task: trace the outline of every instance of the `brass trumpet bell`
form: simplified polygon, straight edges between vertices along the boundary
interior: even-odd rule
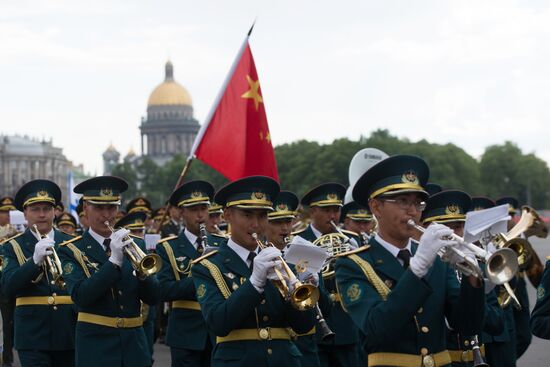
[[[502,248],[489,256],[486,260],[486,276],[493,284],[503,284],[514,278],[518,270],[518,259],[515,252],[511,249],[507,248]]]

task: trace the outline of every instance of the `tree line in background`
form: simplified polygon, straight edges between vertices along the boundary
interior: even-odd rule
[[[430,182],[438,183],[445,188],[461,189],[473,196],[484,195],[495,199],[501,196],[509,195],[517,197],[520,203],[527,203],[538,209],[550,208],[550,171],[545,161],[531,153],[525,154],[512,142],[487,147],[479,161],[454,144],[436,144],[423,140],[414,142],[391,135],[388,130],[376,130],[368,137],[362,137],[356,141],[345,138],[335,140],[330,144],[324,144],[303,140],[276,146],[275,151],[281,187],[296,193],[299,197],[311,188],[321,183],[332,181],[348,185],[348,167],[351,159],[357,151],[366,147],[377,148],[390,155],[401,154],[415,154],[426,160],[430,168]],[[145,195],[157,207],[163,205],[168,198],[185,163],[185,157],[176,156],[162,168],[145,158],[135,170],[127,161],[115,167],[112,174],[126,179],[130,186],[124,197],[126,201],[138,195]],[[192,164],[186,180],[201,179],[209,181],[217,188],[228,182],[223,176],[202,162],[195,160]]]

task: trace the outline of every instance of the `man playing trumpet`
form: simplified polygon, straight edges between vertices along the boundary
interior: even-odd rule
[[[215,196],[215,201],[221,205],[225,206],[224,217],[231,226],[231,236],[228,241],[221,244],[218,251],[209,253],[196,261],[192,268],[192,275],[195,285],[197,297],[207,326],[216,336],[216,344],[212,356],[212,366],[300,366],[301,353],[291,341],[290,327],[297,333],[305,333],[312,329],[315,324],[314,309],[300,310],[283,299],[275,285],[268,280],[275,279],[274,267],[281,267],[281,251],[274,247],[267,247],[260,251],[259,240],[264,237],[268,219],[266,214],[273,210],[272,202],[279,192],[279,184],[271,178],[260,176],[252,176],[232,182],[221,188]],[[294,284],[285,276],[285,283],[292,288]]]
[[[54,208],[61,198],[61,191],[55,183],[48,180],[39,179],[28,182],[20,188],[15,197],[15,206],[24,213],[28,226],[25,232],[5,241],[2,247],[4,253],[2,282],[3,290],[7,296],[16,298],[16,305],[14,321],[15,335],[15,348],[18,352],[19,358],[23,367],[42,366],[74,366],[75,332],[76,315],[72,301],[63,284],[63,279],[57,278],[61,269],[50,269],[47,264],[54,251],[59,249],[59,244],[73,238],[53,228]]]
[[[61,244],[59,254],[63,264],[64,275],[69,291],[78,311],[78,321],[76,327],[76,367],[112,367],[128,366],[143,367],[152,365],[151,358],[142,326],[143,320],[140,314],[141,301],[149,305],[155,304],[159,301],[158,282],[154,276],[149,276],[134,270],[133,265],[125,254],[125,247],[135,244],[145,251],[145,243],[136,237],[129,238],[129,230],[123,228],[115,231],[111,231],[121,199],[121,193],[127,189],[127,183],[118,177],[100,176],[82,182],[74,188],[75,193],[83,194],[83,209],[89,222],[90,228],[80,236]]]
[[[431,224],[422,235],[419,244],[410,240],[415,230],[409,223],[410,219],[418,223],[425,206],[427,194],[423,187],[429,178],[429,168],[423,160],[415,156],[399,155],[385,159],[372,167],[357,181],[353,191],[353,200],[362,205],[368,205],[378,221],[378,233],[369,241],[369,245],[347,253],[336,260],[336,276],[344,307],[365,337],[363,346],[370,366],[444,366],[450,364],[451,360],[445,344],[445,317],[453,329],[466,335],[478,334],[482,328],[485,306],[483,282],[473,276],[463,276],[460,284],[453,269],[438,258],[437,254],[442,248],[459,245],[448,237],[454,232],[442,224]]]

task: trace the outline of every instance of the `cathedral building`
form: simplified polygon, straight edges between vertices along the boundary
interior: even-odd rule
[[[182,155],[186,157],[190,152],[195,138],[200,128],[198,121],[194,118],[193,113],[192,99],[188,91],[174,79],[174,65],[169,60],[165,65],[165,80],[153,90],[149,97],[146,116],[142,117],[140,126],[141,140],[141,156],[136,156],[132,149],[123,160],[136,166],[144,158],[150,159],[158,165],[162,166],[172,159],[175,155]],[[109,174],[114,166],[120,162],[120,154],[111,144],[103,154],[104,168],[104,174]]]

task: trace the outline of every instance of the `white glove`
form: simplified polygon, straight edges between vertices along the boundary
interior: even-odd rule
[[[317,273],[312,273],[309,271],[305,271],[307,272],[299,273],[297,275],[298,279],[303,283],[307,283],[312,285],[316,287],[318,287],[319,283],[319,274]]]
[[[462,272],[464,276],[476,275],[482,276],[475,253],[467,247],[459,243],[455,248],[462,253],[459,256],[455,251],[447,250],[445,256],[445,261],[447,261],[455,268]]]
[[[53,254],[52,248],[54,247],[55,241],[47,237],[37,242],[35,245],[33,256],[33,260],[36,265],[41,265],[44,261],[47,256]]]
[[[425,276],[438,255],[439,250],[444,247],[451,246],[456,246],[458,242],[444,238],[453,234],[453,230],[446,226],[441,224],[431,224],[425,231],[421,237],[419,246],[414,256],[410,260],[410,269],[419,279]]]
[[[126,237],[130,232],[129,230],[122,228],[113,233],[111,237],[110,247],[111,253],[110,258],[109,256],[109,261],[118,266],[121,267],[123,263],[123,248],[132,242],[130,238],[126,241],[123,241],[124,237]]]
[[[266,282],[267,276],[268,271],[273,268],[274,265],[276,265],[275,261],[281,256],[281,252],[274,247],[267,247],[260,252],[253,260],[253,271],[250,280],[252,284],[258,292],[262,292]]]

